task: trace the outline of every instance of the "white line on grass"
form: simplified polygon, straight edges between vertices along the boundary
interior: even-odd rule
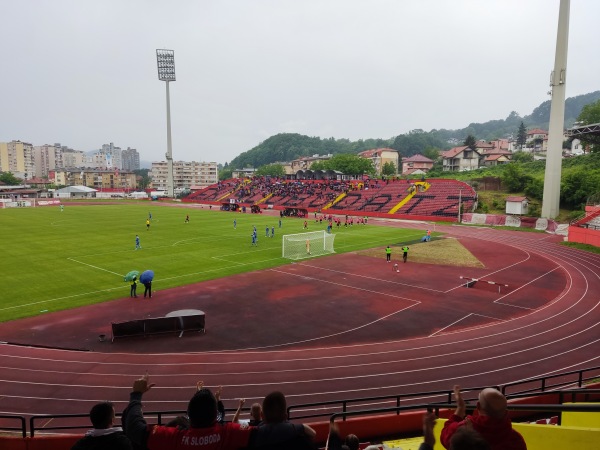
[[[86,266],[87,266],[91,267],[95,269],[103,271],[122,277],[123,275],[103,268],[86,263],[82,262],[70,257],[69,257],[66,259]]]
[[[118,290],[124,289],[122,286],[117,288],[112,288],[94,291],[76,294],[71,295],[52,299],[44,300],[36,302],[25,304],[10,306],[11,307],[0,308],[0,311],[23,308],[32,306],[54,302],[83,296],[90,295]]]

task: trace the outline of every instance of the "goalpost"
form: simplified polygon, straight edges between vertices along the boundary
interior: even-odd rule
[[[335,234],[330,234],[325,231],[310,232],[286,235],[283,236],[282,253],[282,257],[295,260],[335,253],[333,244],[334,243]]]

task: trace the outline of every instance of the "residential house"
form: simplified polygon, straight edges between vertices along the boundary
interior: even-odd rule
[[[257,169],[253,168],[245,168],[241,169],[237,169],[232,171],[232,178],[236,179],[239,178],[252,177],[254,176]]]
[[[508,155],[500,154],[487,154],[489,155],[484,155],[483,160],[483,165],[489,167],[509,163],[511,160],[509,156]]]
[[[290,164],[290,169],[286,169],[286,173],[291,173],[293,174],[300,170],[305,170],[310,169],[313,164],[318,161],[323,161],[331,159],[333,155],[332,154],[322,155],[314,154],[313,156],[307,157],[301,157],[291,161]]]
[[[434,161],[420,154],[417,154],[406,158],[402,158],[402,175],[410,175],[416,173],[426,173],[433,168]]]
[[[498,140],[489,142],[481,141],[478,142],[477,149],[481,155],[480,166],[492,166],[509,163],[512,157],[512,152],[508,150],[508,140]]]
[[[534,153],[547,151],[548,131],[541,129],[538,128],[527,131],[527,147],[530,147]]]
[[[480,164],[481,154],[476,150],[474,150],[467,146],[462,146],[458,147],[455,147],[447,151],[441,153],[443,171],[466,171],[478,169]]]
[[[359,153],[358,152],[358,156],[364,158],[371,159],[377,175],[381,175],[383,167],[386,163],[393,163],[395,169],[397,174],[399,167],[399,155],[398,151],[390,148],[379,148],[367,150]]]

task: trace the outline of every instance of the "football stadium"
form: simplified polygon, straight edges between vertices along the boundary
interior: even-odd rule
[[[89,427],[87,411],[97,402],[110,398],[118,415],[126,408],[133,381],[146,375],[155,386],[144,398],[144,413],[150,423],[166,423],[183,413],[197,383],[219,392],[225,421],[232,420],[237,409],[243,421],[253,405],[275,390],[285,393],[289,418],[310,425],[323,446],[328,438],[330,420],[337,422],[341,434],[356,433],[364,444],[404,448],[422,440],[406,438],[419,432],[424,411],[431,408],[446,419],[454,406],[453,387],[460,380],[462,395],[473,403],[482,387],[494,386],[506,396],[513,424],[528,442],[546,442],[558,422],[585,441],[589,435],[571,425],[593,415],[584,401],[596,397],[598,324],[599,256],[559,245],[563,237],[549,232],[523,232],[457,223],[456,216],[460,201],[475,202],[462,182],[430,180],[413,192],[403,180],[366,189],[357,182],[345,195],[319,195],[320,190],[336,192],[331,182],[313,182],[312,193],[282,192],[282,183],[295,190],[299,182],[256,179],[218,183],[179,201],[75,200],[47,206],[3,209],[1,219],[6,239],[2,315],[2,379],[5,386],[3,428],[22,431],[24,439],[9,437],[5,448],[67,448],[79,438],[78,431]],[[272,186],[273,194],[247,188],[252,183]],[[352,209],[334,207],[352,196]],[[146,276],[150,276],[151,290],[146,297]]]

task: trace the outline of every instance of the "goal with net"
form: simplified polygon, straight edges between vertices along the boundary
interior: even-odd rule
[[[295,260],[334,253],[334,241],[335,235],[322,231],[310,232],[286,235],[283,236],[282,257]]]

